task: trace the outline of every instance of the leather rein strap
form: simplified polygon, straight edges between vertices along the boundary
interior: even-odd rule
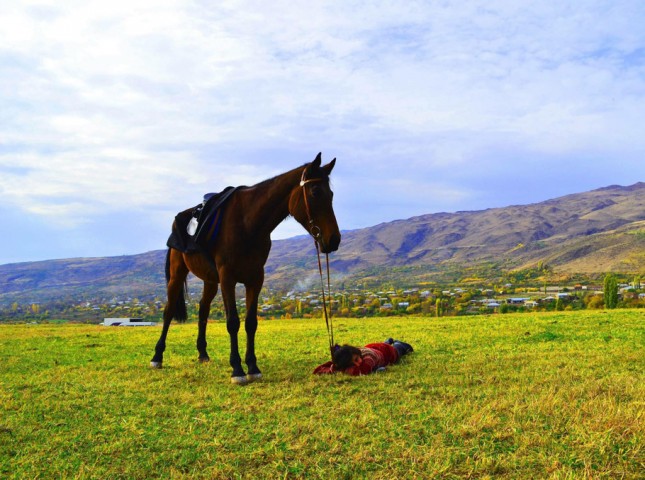
[[[318,241],[321,235],[321,229],[315,224],[310,212],[306,189],[307,184],[324,180],[321,178],[305,179],[306,167],[301,176],[300,186],[302,189],[305,207],[309,225],[309,230],[314,240],[317,256],[321,285],[323,309],[328,336],[330,351],[333,361],[333,355],[335,343],[334,341],[333,326],[331,310],[331,293],[330,278],[329,255],[325,253],[326,259],[327,285],[327,294],[325,291],[321,258],[320,251],[320,247]],[[327,296],[330,300],[329,311],[327,305]]]

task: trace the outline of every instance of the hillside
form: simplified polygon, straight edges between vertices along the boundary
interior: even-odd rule
[[[397,272],[411,282],[451,278],[448,272],[481,271],[505,271],[535,266],[539,262],[547,263],[556,273],[600,274],[607,271],[645,274],[645,183],[640,182],[629,187],[611,186],[528,205],[464,212],[431,214],[380,224],[372,227],[344,232],[340,250],[331,256],[332,269],[337,279],[359,282],[364,279],[387,278]],[[83,258],[0,265],[0,302],[28,301],[34,297],[45,300],[70,297],[129,295],[133,297],[154,294],[163,296],[164,286],[163,270],[165,251],[159,250],[138,255],[101,258]],[[266,269],[266,286],[288,289],[306,288],[318,279],[313,242],[307,235],[275,242]]]
[[[431,214],[385,223],[369,228],[344,232],[341,247],[333,256],[332,264],[334,271],[353,276],[376,271],[376,275],[393,268],[402,268],[411,273],[443,272],[452,269],[494,264],[501,265],[506,269],[525,268],[543,261],[559,272],[592,274],[606,272],[645,272],[645,183],[641,182],[628,187],[612,186],[588,192],[570,195],[534,204],[465,212]],[[314,268],[312,241],[306,236],[275,243],[267,268],[274,281],[282,279],[287,283],[297,269],[306,266],[300,273],[300,279]]]
[[[65,259],[0,265],[0,302],[19,301],[45,301],[71,299],[78,301],[87,298],[103,297],[107,298],[124,295],[135,297],[145,295],[163,294],[165,290],[164,270],[165,250],[159,250],[137,255],[113,257]]]

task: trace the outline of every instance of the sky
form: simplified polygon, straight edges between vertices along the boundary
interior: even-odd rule
[[[630,185],[645,179],[645,2],[639,0],[537,2],[519,1],[329,1],[45,0],[2,0],[0,10],[0,264],[62,258],[130,255],[164,248],[175,213],[200,203],[203,194],[234,185],[251,185],[310,161],[321,151],[325,163],[337,157],[332,179],[335,212],[342,231],[430,213],[464,211],[527,204],[615,184]],[[288,219],[273,232],[274,239],[306,234],[296,220]]]

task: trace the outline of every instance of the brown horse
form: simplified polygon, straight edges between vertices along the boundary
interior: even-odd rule
[[[163,315],[163,329],[151,362],[152,367],[161,369],[168,331],[172,318],[185,319],[184,287],[188,273],[191,272],[205,283],[199,307],[197,348],[200,362],[210,361],[207,351],[206,330],[210,307],[220,284],[230,339],[230,364],[233,370],[231,381],[237,384],[244,384],[262,377],[255,354],[255,335],[258,323],[257,318],[258,299],[264,280],[264,267],[271,248],[270,233],[290,214],[313,236],[324,254],[338,250],[341,238],[332,205],[333,194],[329,185],[329,176],[337,159],[322,167],[320,152],[314,161],[251,187],[240,187],[230,197],[222,208],[221,227],[209,251],[212,260],[200,253],[185,253],[169,247],[166,260],[167,300]],[[240,324],[235,298],[236,283],[244,284],[246,291],[246,310],[245,327],[247,339],[245,362],[248,367],[248,375],[244,373],[238,348],[238,335]]]

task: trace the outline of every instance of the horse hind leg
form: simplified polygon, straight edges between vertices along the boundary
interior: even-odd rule
[[[163,323],[162,332],[160,337],[155,347],[155,353],[149,365],[153,368],[162,368],[163,360],[163,356],[166,346],[166,339],[170,324],[172,320],[173,316],[172,308],[168,305],[164,308],[163,317]]]
[[[203,363],[211,361],[207,351],[206,331],[211,304],[218,290],[218,284],[214,282],[204,282],[204,290],[200,301],[199,308],[198,334],[196,346],[199,353],[199,361]]]
[[[164,309],[163,316],[163,326],[161,335],[155,347],[155,353],[150,363],[151,368],[161,368],[163,363],[163,356],[166,346],[166,339],[171,322],[177,311],[177,305],[185,301],[184,294],[185,282],[188,272],[188,270],[183,261],[180,252],[170,249],[167,256],[166,274],[167,276],[167,302]],[[173,255],[174,252],[179,255]]]

